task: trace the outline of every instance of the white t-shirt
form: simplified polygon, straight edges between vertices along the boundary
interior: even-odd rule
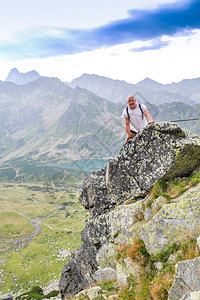
[[[137,106],[134,110],[133,108],[133,110],[128,107],[128,111],[130,118],[130,129],[137,132],[143,128],[148,124],[145,116],[143,114],[143,119],[142,117],[142,113],[140,109],[138,103]],[[125,108],[122,114],[123,119],[124,118],[128,118],[128,116],[126,108]],[[141,104],[142,111],[144,112],[148,108],[143,104]]]

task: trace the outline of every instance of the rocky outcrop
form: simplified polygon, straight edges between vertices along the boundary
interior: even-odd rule
[[[0,295],[0,300],[13,300],[13,298],[12,294],[8,293],[9,294],[5,294],[1,296]]]
[[[179,300],[200,300],[200,291],[198,291],[196,292],[187,293]]]
[[[103,292],[102,289],[99,287],[93,287],[89,289],[81,292],[79,293],[78,294],[74,299],[74,300],[78,300],[81,299],[79,300],[86,299],[91,300],[96,299],[101,300],[106,299],[102,297]]]
[[[86,224],[84,229],[81,234],[83,243],[81,247],[73,252],[71,254],[68,265],[64,266],[59,285],[62,297],[67,296],[73,296],[78,292],[89,286],[94,282],[97,281],[99,267],[103,274],[106,268],[112,268],[117,269],[115,257],[116,253],[115,248],[122,244],[131,243],[134,237],[135,237],[140,233],[141,225],[137,224],[138,218],[142,211],[142,202],[140,201],[129,205],[121,205],[115,210],[111,211],[107,214],[101,215],[94,219],[90,219],[86,220]],[[118,276],[123,277],[122,272],[118,267],[120,275]]]
[[[200,158],[200,139],[194,135],[182,130],[176,123],[162,123],[160,124],[153,124],[147,127],[137,134],[136,138],[129,143],[124,145],[117,158],[109,160],[106,168],[93,173],[85,180],[80,197],[80,201],[84,207],[90,210],[93,217],[102,214],[117,205],[122,203],[128,199],[136,199],[144,197],[157,180],[177,177],[190,174],[199,164]]]
[[[154,217],[154,218],[144,225],[143,224],[141,235],[144,242],[149,253],[155,254],[164,250],[170,246],[174,243],[177,243],[184,239],[191,238],[197,238],[200,233],[200,184],[196,187],[191,189],[178,198],[176,199],[176,203],[167,204],[163,206],[160,210]]]
[[[70,257],[68,265],[64,266],[59,284],[59,288],[63,299],[65,296],[69,297],[74,295],[92,284],[95,280],[94,275],[98,268],[96,260],[96,256],[97,250],[89,241],[83,244],[80,248],[71,253],[71,257]]]
[[[117,158],[109,161],[107,167],[90,175],[85,181],[80,196],[80,202],[91,212],[91,216],[86,222],[85,227],[81,234],[83,245],[72,253],[68,263],[63,269],[59,285],[62,297],[71,297],[92,284],[99,278],[103,278],[104,274],[110,274],[117,277],[119,285],[127,282],[129,276],[138,273],[126,258],[120,266],[117,262],[116,257],[116,248],[123,244],[131,244],[135,239],[143,238],[148,251],[154,253],[158,252],[168,245],[182,233],[182,229],[193,236],[200,236],[200,224],[198,220],[200,215],[199,202],[199,190],[194,190],[184,199],[184,195],[174,203],[166,204],[165,199],[160,198],[150,207],[146,207],[147,199],[145,198],[152,186],[160,179],[165,179],[189,175],[200,163],[200,138],[185,131],[175,124],[164,123],[150,125],[138,134],[134,140],[124,146]],[[162,210],[158,209],[159,205],[164,205]]]
[[[198,292],[200,289],[200,257],[199,257],[192,260],[189,260],[178,262],[176,266],[177,271],[174,280],[173,284],[169,292],[168,300],[170,300],[190,299],[190,297],[189,296],[191,292]],[[197,299],[199,298],[195,298],[193,299]]]

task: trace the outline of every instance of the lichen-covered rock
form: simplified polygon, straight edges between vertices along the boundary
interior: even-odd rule
[[[12,294],[8,293],[9,294],[0,295],[0,300],[13,300],[13,298]]]
[[[179,300],[200,300],[200,291],[198,291],[196,292],[187,293]]]
[[[163,205],[167,203],[167,199],[161,196],[159,197],[153,201],[151,205],[145,208],[144,214],[144,218],[147,222],[148,221],[153,218],[153,217],[160,209]],[[144,201],[145,207],[147,205],[148,201],[151,201],[150,197],[146,199],[144,199]]]
[[[197,244],[200,251],[200,235],[197,239]]]
[[[199,164],[200,158],[200,138],[183,130],[176,123],[159,123],[148,126],[138,133],[134,140],[124,146],[117,158],[109,160],[106,168],[91,174],[84,182],[80,196],[80,202],[88,209],[90,209],[92,216],[95,216],[104,213],[118,204],[122,203],[127,199],[144,197],[147,192],[154,184],[158,180],[162,178],[171,178],[190,174]]]
[[[132,241],[134,237],[140,233],[141,227],[138,223],[143,214],[143,204],[141,200],[137,202],[129,205],[121,205],[114,210],[107,213],[99,216],[94,219],[87,219],[85,227],[82,232],[82,240],[85,244],[89,241],[98,248],[99,248],[104,244],[108,242],[115,242],[115,245],[124,244],[128,244],[130,240]]]
[[[126,258],[122,260],[124,261],[120,263],[117,263],[116,267],[117,275],[117,281],[119,286],[127,285],[128,284],[128,280],[130,277],[131,276],[138,276],[138,272],[136,268],[132,265],[129,259]]]
[[[64,266],[59,285],[62,297],[66,296],[69,297],[84,289],[96,281],[95,274],[99,266],[103,268],[115,267],[116,263],[115,259],[116,253],[115,249],[121,244],[130,244],[141,231],[142,222],[138,222],[138,216],[140,216],[143,210],[142,200],[137,202],[129,205],[121,205],[115,210],[103,215],[98,216],[94,219],[90,219],[86,220],[86,224],[84,230],[81,232],[83,244],[79,249],[73,252],[69,260],[68,265]],[[105,252],[101,251],[102,249],[111,250],[111,253],[107,253],[108,259],[105,259]],[[113,257],[109,260],[110,255]],[[110,242],[113,247],[110,247]]]
[[[113,243],[105,243],[107,244],[103,244],[101,248],[99,249],[96,257],[98,265],[102,268],[108,268],[106,267],[116,268],[116,245]]]
[[[77,296],[72,299],[76,300],[81,299],[85,298],[83,299],[94,300],[99,300],[104,299],[102,295],[103,295],[103,292],[101,288],[97,286],[98,287],[93,287],[89,289],[82,291],[76,295]]]
[[[174,243],[179,242],[187,238],[197,238],[200,234],[200,185],[199,185],[182,194],[183,195],[176,199],[176,203],[167,204],[163,206],[159,212],[154,216],[152,220],[145,224],[142,228],[142,238],[149,253],[154,254],[164,250],[168,247]]]
[[[81,233],[83,243],[81,247],[72,253],[67,266],[64,266],[59,285],[62,297],[74,295],[78,292],[84,289],[90,285],[96,280],[95,273],[98,269],[98,264],[103,268],[110,267],[115,267],[116,263],[114,259],[116,252],[114,249],[121,244],[128,244],[132,242],[134,238],[141,232],[141,226],[138,222],[138,217],[142,213],[143,205],[141,200],[137,202],[129,205],[121,205],[115,211],[111,211],[107,214],[101,215],[94,219],[87,219],[85,227]],[[109,245],[109,243],[113,244],[112,252],[112,260],[110,261],[103,260],[104,265],[102,266],[100,262],[102,260],[100,251],[103,246]],[[97,256],[99,260],[97,264]]]
[[[112,281],[116,279],[117,275],[116,270],[112,268],[103,268],[105,269],[100,269],[95,272],[94,277],[96,282],[107,281]]]
[[[199,291],[200,287],[200,275],[199,277],[200,271],[200,257],[194,259],[178,262],[176,266],[176,275],[173,282],[171,289],[169,291],[168,296],[168,300],[178,300],[182,299],[185,295],[186,294],[190,294],[190,292],[192,292]]]
[[[59,283],[59,287],[61,294],[62,298],[74,296],[76,294],[89,286],[95,281],[94,277],[94,273],[97,271],[98,267],[96,260],[96,256],[97,250],[93,245],[88,242],[87,244],[83,244],[80,248],[72,252],[69,261],[68,265],[65,265],[63,269]]]
[[[154,265],[156,269],[160,271],[160,269],[161,271],[163,267],[163,263],[159,262],[156,262],[152,265]]]
[[[149,222],[150,218],[151,220],[154,215],[153,210],[149,207],[147,207],[144,212],[144,218],[147,222],[148,220]]]
[[[167,203],[167,202],[166,198],[165,198],[161,196],[159,197],[153,201],[152,205],[151,206],[152,210],[155,212],[159,211],[159,210],[163,205]]]
[[[119,268],[115,258],[116,248],[122,244],[131,244],[136,238],[141,237],[141,232],[147,248],[152,253],[163,250],[181,235],[185,232],[196,236],[200,236],[200,227],[199,198],[194,195],[188,200],[181,198],[175,203],[168,205],[161,199],[150,208],[156,215],[146,224],[150,217],[145,211],[145,196],[157,180],[188,175],[200,164],[200,138],[181,129],[177,124],[167,123],[149,125],[138,133],[135,139],[129,143],[125,144],[118,157],[109,160],[107,167],[90,175],[84,182],[80,195],[80,201],[85,208],[90,210],[91,216],[86,222],[85,229],[81,232],[83,245],[72,253],[68,264],[64,266],[59,285],[62,297],[71,297],[95,282],[95,277],[98,272],[99,268]],[[157,212],[164,203],[163,209]]]
[[[169,259],[168,257],[167,263],[174,264],[179,260],[180,260],[180,259],[182,256],[182,252],[183,251],[179,250],[174,253],[170,254]]]

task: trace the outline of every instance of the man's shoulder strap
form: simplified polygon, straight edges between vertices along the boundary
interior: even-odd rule
[[[138,104],[140,109],[142,113],[142,117],[143,119],[143,114],[144,114],[142,109],[141,104]]]
[[[142,113],[142,120],[143,118],[143,114],[144,114],[142,109],[141,104],[138,104],[140,109]],[[130,118],[130,116],[128,111],[128,107],[127,105],[126,109],[128,117],[129,120]]]
[[[128,107],[127,105],[126,110],[128,118],[129,120],[130,118],[130,116],[128,111]]]

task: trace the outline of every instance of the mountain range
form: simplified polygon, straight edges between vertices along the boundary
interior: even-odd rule
[[[78,87],[74,89],[68,86],[56,78],[51,78],[39,77],[41,78],[24,85],[19,85],[9,82],[0,82],[0,132],[1,137],[0,158],[2,162],[21,156],[30,156],[35,159],[40,158],[40,161],[64,161],[84,158],[85,157],[103,157],[112,155],[112,153],[117,151],[118,146],[124,139],[124,133],[121,129],[121,121],[119,117],[121,112],[121,105],[113,103],[94,94],[87,90]]]
[[[192,105],[196,103],[200,103],[200,77],[195,83],[192,81],[190,89],[187,81],[187,93],[180,92],[183,88],[184,83],[180,83],[169,85],[164,85],[154,81],[150,79],[146,79],[136,84],[131,84],[124,81],[115,80],[101,76],[90,74],[83,74],[83,75],[75,79],[71,83],[67,83],[72,87],[78,86],[84,88],[85,88],[100,96],[109,100],[113,102],[117,102],[124,103],[128,95],[134,94],[138,101],[147,102],[157,105],[164,103],[180,102]]]
[[[157,91],[163,90],[172,93],[178,94],[190,99],[197,103],[200,103],[200,78],[190,79],[185,79],[180,82],[176,83],[166,84],[164,85],[160,83],[154,81],[148,78],[144,79],[144,80],[137,83],[137,86],[148,88],[152,90]]]
[[[165,121],[189,118],[199,118],[200,104],[194,104],[193,98],[192,90],[198,94],[198,87],[191,79],[191,89],[187,80],[187,88],[192,97],[188,98],[168,91],[160,90],[163,85],[147,79],[134,85],[121,81],[94,75],[85,74],[69,83],[64,83],[57,78],[41,77],[38,73],[38,78],[29,77],[25,74],[11,70],[10,74],[16,74],[15,83],[8,80],[9,75],[5,81],[0,81],[0,136],[1,140],[0,151],[0,164],[18,157],[24,157],[28,159],[33,159],[41,163],[59,163],[87,158],[107,158],[117,154],[125,139],[124,121],[120,117],[123,110],[126,106],[125,100],[128,94],[136,94],[137,101],[146,104],[154,119],[158,121]],[[199,121],[178,124],[200,135]],[[16,82],[22,82],[26,79],[30,82],[23,84],[16,84]],[[36,74],[32,70],[31,74]]]

